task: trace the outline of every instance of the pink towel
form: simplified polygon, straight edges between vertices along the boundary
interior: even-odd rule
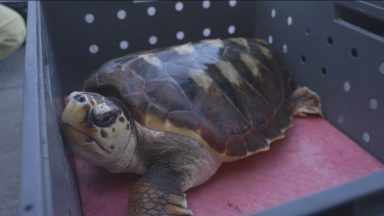
[[[294,119],[295,126],[287,131],[285,139],[271,144],[271,148],[268,152],[260,153],[240,161],[224,164],[210,180],[204,184],[187,192],[187,197],[189,206],[196,216],[204,215],[237,216],[256,212],[295,198],[340,184],[346,181],[357,177],[366,175],[376,170],[383,169],[384,165],[377,160],[325,120],[316,117]],[[110,174],[106,171],[77,158],[76,166],[83,209],[85,216],[121,216],[125,215],[129,191],[139,176],[131,174]]]

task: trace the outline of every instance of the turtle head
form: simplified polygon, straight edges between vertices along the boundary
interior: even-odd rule
[[[119,104],[113,100],[96,93],[88,92],[73,92],[68,96],[65,107],[62,114],[61,119],[62,128],[64,136],[71,149],[82,158],[100,166],[104,167],[111,171],[115,169],[121,169],[127,158],[129,153],[128,151],[132,152],[132,139],[136,139],[132,135],[130,121],[123,109]],[[126,158],[125,160],[121,158]]]

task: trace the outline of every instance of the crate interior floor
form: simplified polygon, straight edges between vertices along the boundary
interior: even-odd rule
[[[285,140],[273,142],[270,150],[236,162],[224,164],[210,180],[204,184],[187,192],[188,206],[194,211],[194,215],[224,215],[228,216],[243,215],[259,211],[289,200],[327,188],[357,177],[365,175],[379,169],[383,169],[384,165],[378,161],[325,120],[317,117],[294,119],[295,126],[287,131]],[[84,216],[99,216],[110,215],[121,216],[125,215],[129,192],[138,176],[131,174],[110,174],[106,171],[76,158],[76,166]]]

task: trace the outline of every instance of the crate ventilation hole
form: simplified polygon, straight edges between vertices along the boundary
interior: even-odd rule
[[[158,40],[156,36],[152,35],[153,36],[150,36],[148,40],[149,44],[154,45],[156,44]]]
[[[379,66],[379,72],[384,75],[384,62],[380,64],[382,65]]]
[[[204,9],[208,9],[210,6],[210,1],[206,0],[205,0],[202,2],[202,6]]]
[[[229,3],[230,8],[231,7],[235,7],[237,3],[237,1],[235,0],[230,0]]]
[[[119,44],[120,49],[124,50],[128,49],[129,45],[128,41],[124,40],[122,40]]]
[[[124,20],[125,19],[127,14],[125,10],[121,9],[117,11],[116,15],[119,20]]]
[[[184,4],[181,2],[176,2],[175,6],[175,10],[180,12],[181,11],[184,9]]]
[[[84,21],[89,24],[92,24],[94,22],[94,18],[95,19],[93,14],[89,13],[87,13],[84,17]]]
[[[176,34],[176,38],[179,40],[183,40],[185,36],[185,33],[182,31],[178,31]]]
[[[228,30],[227,30],[229,34],[234,34],[236,30],[235,26],[234,25],[230,25],[228,28]]]
[[[89,46],[89,52],[92,54],[96,54],[99,50],[98,46],[95,44],[93,44]]]
[[[211,33],[211,32],[210,28],[206,27],[208,28],[204,28],[202,32],[202,33],[204,37],[209,37]]]

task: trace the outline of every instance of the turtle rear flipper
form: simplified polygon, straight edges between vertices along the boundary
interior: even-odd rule
[[[180,216],[191,216],[193,215],[191,210],[187,208],[186,194],[182,192],[183,173],[173,170],[169,167],[169,163],[162,166],[161,164],[157,164],[148,169],[147,171],[134,186],[133,190],[130,194],[128,208],[128,216],[155,216],[159,215]]]
[[[320,98],[317,94],[306,87],[300,87],[293,91],[293,99],[294,115],[301,116],[305,116],[308,114],[317,114],[323,116],[321,109],[321,105]]]

